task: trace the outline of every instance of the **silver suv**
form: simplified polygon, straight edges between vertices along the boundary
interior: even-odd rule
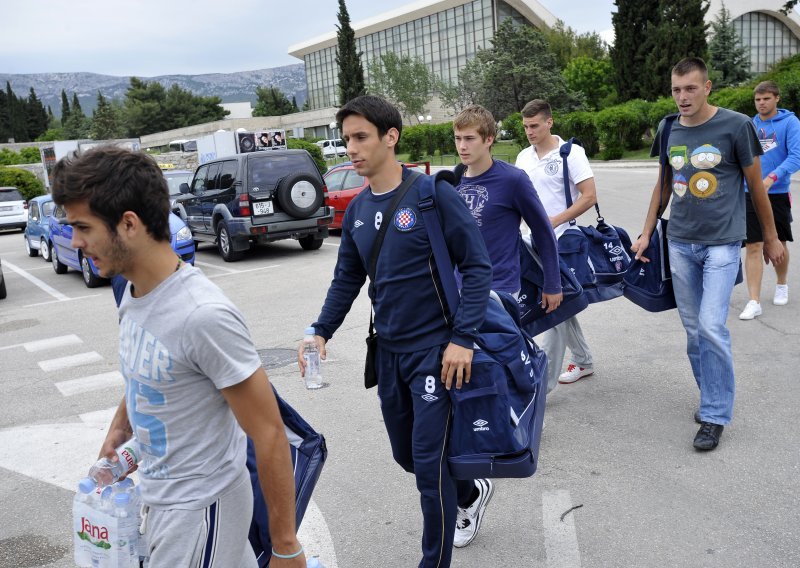
[[[263,244],[282,239],[296,238],[304,250],[317,250],[328,235],[328,226],[333,221],[334,209],[325,205],[326,189],[321,175],[309,153],[304,150],[273,150],[240,154],[210,161],[198,167],[190,183],[181,185],[181,196],[176,198],[174,210],[188,225],[196,242],[212,242],[216,244],[223,259],[229,262],[239,260],[253,244]]]

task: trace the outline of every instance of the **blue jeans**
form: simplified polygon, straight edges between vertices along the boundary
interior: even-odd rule
[[[731,421],[734,401],[735,385],[730,335],[726,325],[730,299],[738,270],[741,246],[740,242],[713,246],[669,241],[669,258],[676,303],[682,322],[687,334],[687,352],[695,379],[700,390],[700,417],[702,421],[725,425]]]

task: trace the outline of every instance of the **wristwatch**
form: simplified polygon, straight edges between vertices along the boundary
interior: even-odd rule
[[[773,183],[778,181],[778,177],[774,172],[767,175],[768,178],[772,179]]]

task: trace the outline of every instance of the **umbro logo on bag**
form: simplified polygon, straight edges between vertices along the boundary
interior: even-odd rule
[[[422,395],[421,398],[426,401],[428,402],[432,402],[439,399],[438,398],[438,397],[434,395],[425,393],[427,394]]]
[[[490,430],[488,426],[487,427],[488,421],[483,419],[479,419],[475,421],[474,420],[473,425],[476,426],[473,430],[474,431],[488,431]]]
[[[365,224],[360,220],[356,220],[353,224],[353,228],[355,229]]]

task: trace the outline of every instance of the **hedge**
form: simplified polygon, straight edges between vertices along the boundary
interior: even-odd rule
[[[327,172],[328,167],[322,153],[322,149],[317,145],[315,143],[309,142],[303,139],[293,138],[287,138],[287,149],[303,149],[308,151],[311,155],[315,163],[321,174]]]
[[[591,157],[595,155],[599,152],[599,143],[598,132],[594,119],[596,113],[581,111],[576,111],[558,117],[558,121],[554,125],[554,130],[565,140],[575,136],[581,143],[586,152],[587,156]]]
[[[26,201],[34,197],[45,194],[44,186],[34,174],[26,170],[10,167],[0,167],[0,186],[12,186],[17,188]]]

